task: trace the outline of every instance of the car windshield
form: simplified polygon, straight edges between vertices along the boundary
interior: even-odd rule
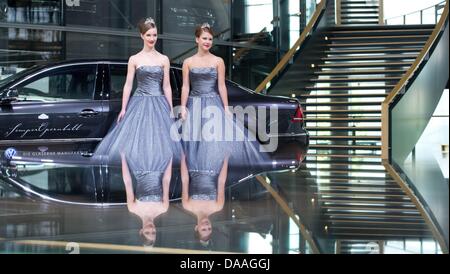
[[[19,79],[33,72],[42,67],[42,65],[37,65],[27,69],[26,69],[17,73],[7,77],[8,78],[2,79],[0,81],[0,90]]]

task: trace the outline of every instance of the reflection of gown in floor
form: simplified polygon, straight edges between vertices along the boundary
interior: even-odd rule
[[[142,66],[136,69],[136,77],[138,86],[133,96],[131,96],[124,119],[118,124],[115,123],[110,131],[97,147],[95,153],[96,156],[107,156],[108,160],[113,160],[118,159],[119,153],[123,153],[137,157],[141,157],[143,161],[152,154],[161,154],[165,155],[170,154],[178,155],[181,151],[181,143],[173,141],[171,137],[171,129],[175,131],[172,134],[178,134],[175,127],[171,127],[174,121],[170,116],[170,107],[162,89],[162,83],[164,71],[162,66]]]
[[[163,179],[164,173],[168,167],[172,158],[172,155],[160,154],[153,154],[153,157],[148,157],[144,160],[133,156],[129,157],[127,155],[127,163],[131,173],[134,178],[134,191],[135,199],[144,202],[162,202],[163,196]]]
[[[222,169],[224,161],[226,157],[226,151],[224,146],[220,147],[220,143],[212,142],[199,142],[194,146],[187,146],[186,155],[186,159],[189,176],[189,197],[193,200],[217,200],[217,191],[219,174]]]
[[[267,160],[267,154],[260,152],[260,146],[253,133],[245,129],[242,123],[225,114],[223,104],[218,89],[218,73],[216,68],[212,67],[204,67],[200,68],[192,68],[189,73],[190,79],[191,89],[187,104],[187,108],[189,112],[187,120],[183,123],[182,134],[184,149],[193,155],[199,155],[196,157],[210,158],[224,150],[228,153],[230,165],[245,163],[253,165]],[[202,153],[199,144],[204,142],[213,143],[208,145],[208,154]],[[208,110],[216,114],[206,118],[202,117]],[[209,133],[206,137],[202,135],[202,131]],[[244,136],[244,139],[235,139],[239,136]]]

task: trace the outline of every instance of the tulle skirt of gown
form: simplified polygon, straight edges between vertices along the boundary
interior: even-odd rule
[[[131,173],[135,179],[133,181],[135,198],[142,202],[161,202],[163,197],[163,176],[166,169],[171,168],[170,164],[172,159],[172,155],[167,154],[151,154],[153,157],[146,157],[145,161],[132,155],[126,157],[127,163]]]
[[[174,122],[170,115],[170,108],[164,96],[131,96],[126,114],[123,120],[119,123],[114,123],[110,131],[98,146],[95,152],[95,156],[105,157],[109,161],[115,161],[119,159],[121,153],[144,162],[150,162],[154,154],[179,156],[181,152],[181,144],[172,138],[178,134],[175,127],[172,126]]]
[[[223,142],[194,142],[186,144],[186,159],[189,175],[189,197],[194,200],[216,200],[219,174],[223,167],[228,153],[226,149],[226,144]]]
[[[198,161],[204,161],[205,165],[212,164],[216,158],[223,159],[224,155],[229,155],[229,165],[234,166],[254,166],[260,163],[268,160],[268,155],[257,140],[253,132],[244,127],[242,122],[225,113],[221,99],[219,95],[207,97],[189,97],[187,107],[190,111],[187,119],[183,125],[182,136],[184,152],[188,155],[198,155]],[[198,118],[202,111],[208,108],[214,110],[215,115],[209,116],[209,118]]]

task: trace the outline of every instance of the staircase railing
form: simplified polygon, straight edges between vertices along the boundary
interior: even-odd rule
[[[394,179],[418,210],[426,223],[430,229],[434,239],[438,242],[442,252],[445,254],[448,254],[448,245],[446,242],[442,232],[439,229],[436,224],[437,224],[426,209],[426,208],[423,204],[422,199],[418,198],[418,195],[415,194],[413,190],[403,178],[403,176],[390,164],[386,161],[384,161],[383,164],[386,170],[390,175]]]
[[[298,39],[295,43],[291,48],[283,57],[268,76],[263,80],[255,90],[258,94],[259,93],[269,87],[271,82],[282,72],[291,61],[295,54],[305,41],[312,33],[317,25],[321,16],[325,12],[326,4],[327,0],[322,0],[318,5],[311,19],[303,31]]]
[[[411,178],[411,171],[408,175],[404,169],[408,155],[412,153],[415,165],[414,149],[430,120],[449,79],[449,0],[447,0],[444,10],[440,19],[419,55],[410,68],[382,103],[382,159],[389,173],[400,182],[402,187],[419,209],[424,217],[431,226],[434,236],[439,242],[444,253],[448,253],[448,214],[444,214],[448,208],[448,182],[442,185],[431,176],[435,174],[426,167],[413,167],[414,173],[426,174],[430,176],[425,179],[419,177]]]
[[[262,36],[263,38],[263,34],[267,32],[267,28],[265,26],[262,30],[252,36],[244,45],[251,46],[257,42]],[[246,47],[243,47],[238,50],[233,58],[233,62],[236,62],[240,60],[244,55],[250,51],[250,48]]]
[[[386,160],[391,159],[390,151],[392,147],[390,138],[392,126],[390,116],[394,103],[398,102],[404,94],[406,94],[412,85],[419,77],[424,67],[430,59],[438,44],[442,42],[444,32],[448,26],[448,23],[449,1],[447,0],[445,8],[440,20],[436,26],[416,60],[398,83],[386,98],[382,105],[382,158]],[[448,53],[448,41],[447,43],[447,55]],[[448,69],[448,59],[447,61],[447,71]]]
[[[382,25],[384,24],[384,0],[379,0],[379,24]]]
[[[396,25],[400,24],[404,25],[408,24],[408,18],[418,17],[418,22],[414,21],[410,24],[437,24],[444,8],[445,8],[446,0],[436,4],[432,6],[419,10],[402,15],[397,16],[388,18],[383,21],[387,25],[395,24]],[[426,21],[425,18],[428,12],[432,15],[432,21]]]
[[[291,219],[297,226],[299,228],[301,237],[305,239],[309,246],[313,254],[321,254],[319,246],[315,238],[313,237],[312,232],[302,221],[299,216],[294,213],[294,212],[288,204],[285,199],[283,199],[279,193],[272,188],[272,187],[262,175],[259,175],[255,177],[259,183],[270,193],[280,207]]]

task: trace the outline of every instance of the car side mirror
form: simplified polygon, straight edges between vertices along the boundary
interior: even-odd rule
[[[17,89],[9,89],[0,93],[0,103],[3,104],[8,104],[12,102],[12,101],[16,101],[18,98],[19,94]]]

